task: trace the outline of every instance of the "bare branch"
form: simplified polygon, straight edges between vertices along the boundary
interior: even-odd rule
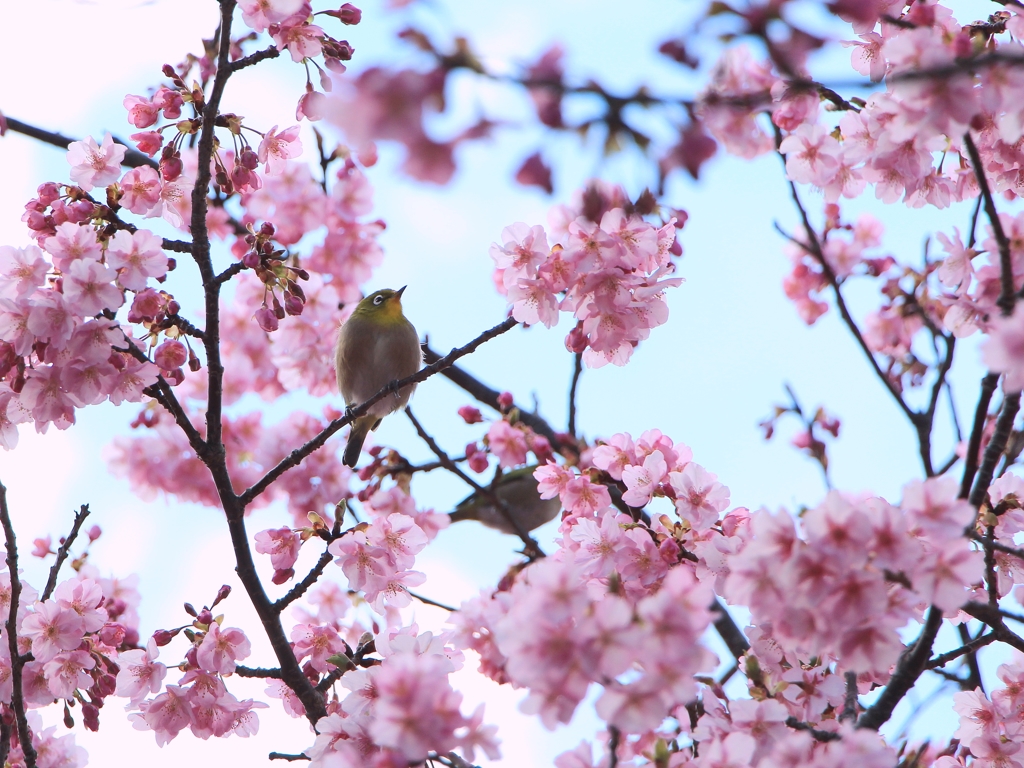
[[[7,503],[6,488],[0,482],[0,523],[4,529],[6,548],[6,561],[11,581],[10,605],[5,624],[11,663],[11,679],[12,685],[11,704],[15,717],[19,739],[24,753],[27,768],[36,768],[36,752],[31,740],[31,733],[27,721],[25,703],[23,697],[22,673],[25,659],[21,654],[18,647],[17,619],[22,588],[18,567],[17,543]]]
[[[976,407],[975,416],[965,458],[965,464],[959,497],[968,498],[977,470],[979,458],[980,446],[992,396],[998,383],[999,375],[994,373],[989,373],[982,379],[978,403]]]
[[[574,369],[570,387],[569,398],[568,431],[569,435],[576,437],[576,395],[578,385],[582,371],[582,353],[576,353],[574,357]]]
[[[537,542],[533,539],[517,517],[509,511],[505,503],[492,489],[481,486],[458,467],[427,432],[416,418],[410,408],[406,407],[405,412],[421,439],[427,444],[447,470],[456,475],[475,490],[480,495],[489,499],[494,506],[503,516],[523,542],[525,549],[524,553],[532,560],[538,557],[544,557],[544,553]]]
[[[969,499],[970,503],[979,509],[985,498],[994,473],[995,467],[1005,448],[1010,435],[1015,417],[1020,407],[1021,393],[1005,396],[994,432],[985,450],[981,465]]]
[[[79,140],[70,138],[61,134],[44,130],[5,115],[5,119],[10,130],[40,141],[66,150],[72,143]],[[114,142],[126,147],[126,152],[121,164],[126,167],[133,168],[145,166],[155,169],[159,168],[157,161],[136,150],[125,142],[113,136]]]
[[[964,145],[968,151],[983,200],[986,213],[992,227],[993,233],[998,245],[1000,260],[1001,284],[1000,296],[996,303],[1005,315],[1011,315],[1016,301],[1009,241],[1003,229],[983,167],[978,150],[969,131],[964,136]]]
[[[890,718],[896,706],[913,686],[927,665],[935,639],[942,622],[942,612],[933,606],[929,610],[921,632],[914,644],[903,652],[888,683],[873,705],[862,714],[857,723],[857,728],[869,728],[875,731]]]
[[[59,572],[69,553],[70,549],[78,535],[85,520],[90,513],[89,505],[82,505],[76,514],[71,530],[58,549],[55,561],[51,567],[45,587],[40,597],[40,601],[46,601],[51,597],[57,583]]]

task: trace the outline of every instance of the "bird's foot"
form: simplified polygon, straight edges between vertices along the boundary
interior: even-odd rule
[[[345,418],[351,421],[355,419],[354,412],[355,408],[351,405],[346,405],[345,410]]]

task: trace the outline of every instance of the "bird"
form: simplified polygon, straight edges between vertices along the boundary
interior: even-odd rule
[[[403,314],[401,299],[407,285],[397,290],[381,289],[363,298],[340,328],[335,353],[337,384],[349,410],[369,399],[391,382],[405,378],[417,372],[422,366],[422,352],[416,328]],[[377,429],[383,417],[407,405],[416,385],[409,385],[377,402],[363,415],[354,420],[343,456],[343,463],[353,469],[358,461],[363,443],[369,431]]]
[[[499,501],[503,502],[508,513],[514,517],[525,532],[531,531],[553,519],[561,509],[559,498],[541,499],[538,490],[538,481],[532,476],[537,466],[528,466],[504,473],[498,480],[494,492]],[[451,521],[476,520],[489,527],[508,534],[517,535],[515,528],[505,516],[486,495],[476,492],[460,502],[450,515]]]

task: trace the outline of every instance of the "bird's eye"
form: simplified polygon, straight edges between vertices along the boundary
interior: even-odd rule
[[[382,304],[384,300],[384,296],[382,295],[378,295],[373,298],[373,303],[376,307]]]

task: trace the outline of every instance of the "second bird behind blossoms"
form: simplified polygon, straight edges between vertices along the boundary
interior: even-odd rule
[[[417,372],[422,364],[422,353],[416,329],[403,314],[401,300],[405,287],[397,290],[385,289],[374,292],[361,300],[349,318],[341,327],[336,348],[335,360],[338,388],[348,407],[354,407],[366,401],[391,382],[405,378]],[[343,464],[354,468],[358,461],[363,443],[369,431],[377,429],[383,417],[407,405],[415,387],[410,385],[379,401],[353,422],[343,457]]]

